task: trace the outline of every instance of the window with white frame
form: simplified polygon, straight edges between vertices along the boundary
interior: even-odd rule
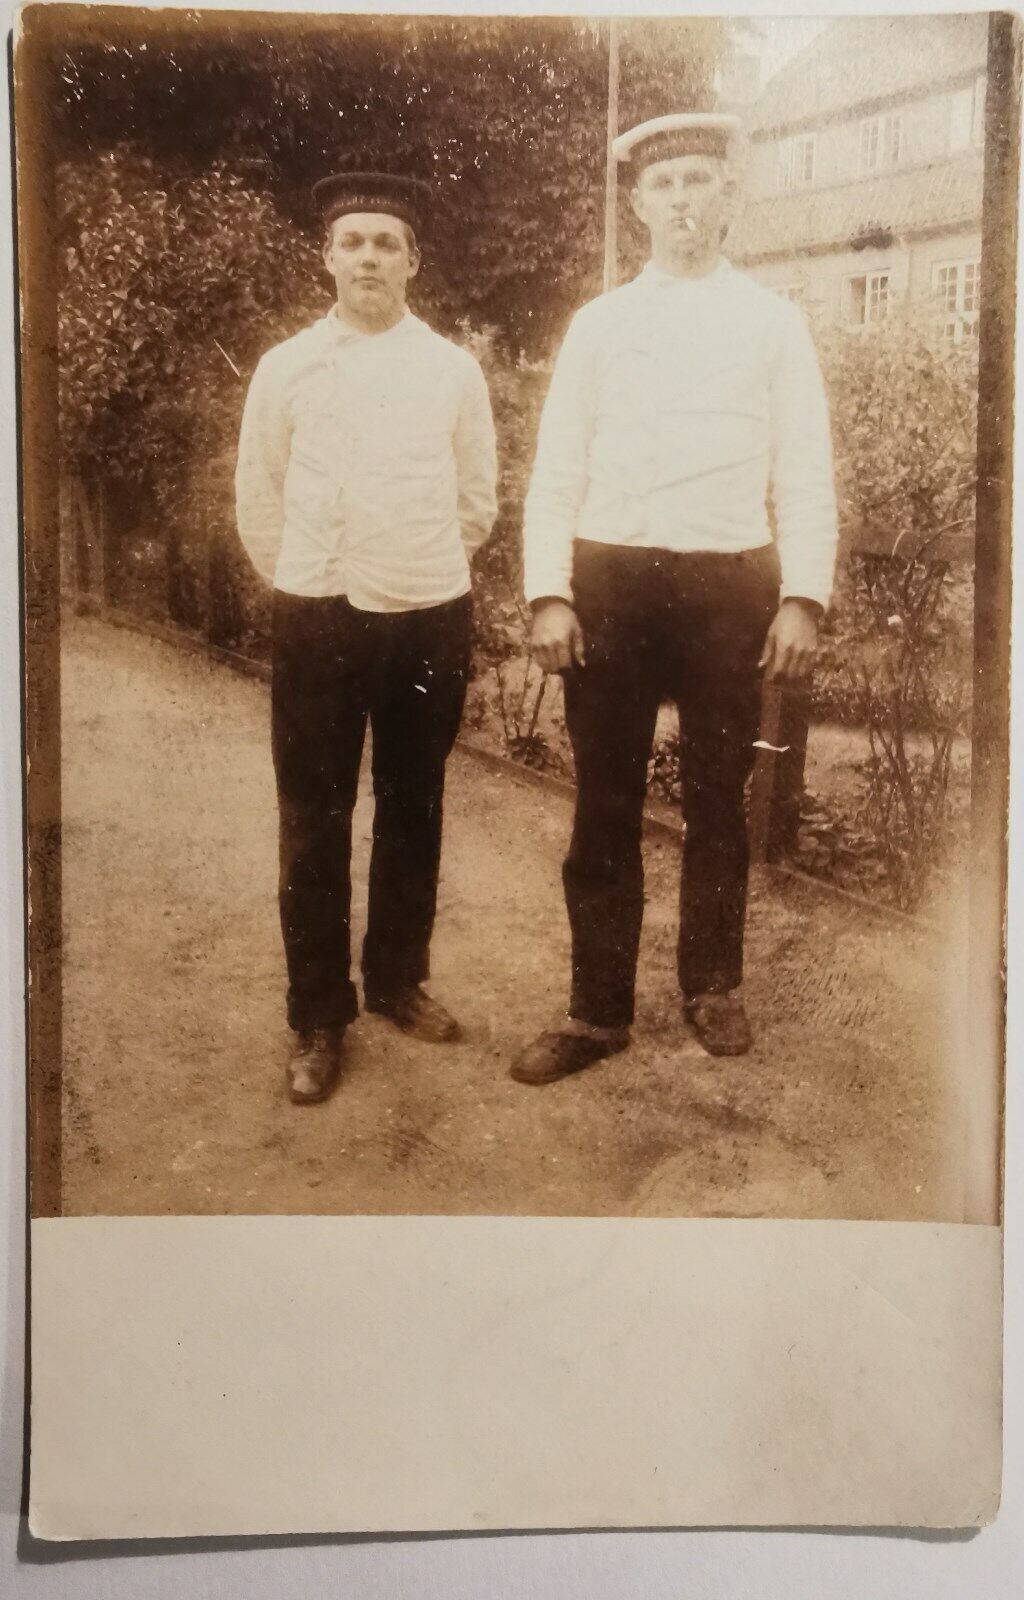
[[[943,337],[954,344],[977,336],[980,307],[980,263],[977,259],[968,261],[936,263],[932,270],[932,284],[935,303],[940,318]]]
[[[972,129],[972,144],[979,147],[984,143],[985,130],[986,80],[984,76],[980,76],[975,80],[973,102]]]
[[[984,133],[985,79],[979,76],[972,84],[955,92],[949,99],[949,153],[963,152],[982,144]]]
[[[885,170],[899,164],[903,153],[903,127],[900,113],[894,112],[865,119],[860,126],[860,168],[863,173]]]
[[[778,179],[780,188],[785,189],[806,186],[814,181],[816,145],[815,135],[797,136],[781,141],[779,149]]]
[[[848,278],[845,287],[845,300],[846,320],[851,326],[859,327],[881,322],[888,316],[890,297],[890,271],[887,269]]]

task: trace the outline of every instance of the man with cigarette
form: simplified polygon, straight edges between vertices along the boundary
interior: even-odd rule
[[[367,722],[372,732],[375,809],[363,967],[364,1005],[418,1038],[442,1043],[458,1037],[458,1023],[425,989],[438,883],[445,765],[461,720],[471,645],[470,557],[489,535],[496,513],[496,442],[486,382],[474,357],[434,332],[406,307],[407,288],[420,263],[418,243],[434,197],[427,184],[386,174],[354,173],[322,180],[313,190],[325,227],[323,261],[335,284],[336,302],[326,316],[262,356],[251,381],[242,423],[236,479],[239,534],[257,571],[273,588],[272,742],[280,821],[280,913],[288,975],[287,1018],[296,1038],[287,1078],[293,1104],[325,1100],[340,1076],[344,1032],[359,1008],[350,972],[351,824]]]
[[[586,305],[573,319],[558,357],[542,416],[535,464],[525,510],[525,590],[533,612],[532,652],[544,671],[561,673],[578,785],[575,820],[563,877],[572,941],[572,980],[567,1020],[534,1041],[512,1066],[514,1079],[546,1084],[624,1049],[629,1041],[643,903],[641,830],[648,764],[659,706],[667,698],[679,704],[684,842],[677,967],[684,1014],[704,1047],[714,1055],[743,1054],[753,1041],[740,993],[748,862],[744,792],[758,735],[762,674],[782,684],[805,679],[815,657],[819,619],[830,597],[837,534],[828,410],[813,344],[800,310],[732,268],[720,252],[735,201],[736,119],[707,113],[661,117],[621,135],[612,150],[630,178],[633,210],[650,235],[650,260],[636,279]]]

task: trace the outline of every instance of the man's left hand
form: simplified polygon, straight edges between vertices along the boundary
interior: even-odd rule
[[[773,682],[800,683],[810,676],[818,650],[818,632],[821,609],[815,602],[796,598],[784,599],[769,629],[759,663]]]

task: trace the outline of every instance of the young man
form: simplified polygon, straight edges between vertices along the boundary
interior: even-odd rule
[[[754,759],[763,671],[782,682],[802,679],[814,661],[819,617],[829,600],[836,542],[836,516],[827,406],[813,345],[799,309],[734,270],[720,254],[736,196],[731,161],[737,119],[696,113],[659,118],[619,137],[614,154],[631,166],[633,210],[650,234],[650,260],[636,280],[583,307],[568,330],[547,395],[525,515],[525,588],[534,613],[532,649],[541,668],[564,675],[566,720],[574,751],[578,788],[574,828],[563,877],[572,937],[572,988],[567,1022],[533,1042],[511,1069],[518,1081],[545,1084],[624,1048],[629,1039],[643,902],[641,827],[647,768],[659,705],[668,698],[679,704],[685,837],[677,968],[685,1012],[703,1046],[715,1054],[742,1054],[752,1039],[739,994],[748,866],[744,790]]]
[[[487,386],[477,362],[408,311],[405,293],[421,262],[417,242],[432,194],[425,184],[388,175],[357,173],[322,180],[313,190],[327,229],[322,257],[336,287],[336,303],[324,318],[264,354],[254,373],[243,416],[236,479],[237,527],[256,570],[273,586],[272,741],[280,814],[280,911],[288,975],[287,1016],[296,1038],[289,1074],[290,1098],[299,1105],[325,1099],[339,1078],[344,1030],[359,1009],[350,969],[351,822],[367,722],[372,731],[375,808],[367,928],[362,957],[365,1005],[419,1038],[445,1042],[458,1036],[457,1022],[424,991],[438,880],[445,764],[462,717],[471,642],[470,557],[489,535],[496,512],[496,451]]]

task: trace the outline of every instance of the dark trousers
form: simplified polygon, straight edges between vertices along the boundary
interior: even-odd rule
[[[470,597],[424,610],[384,614],[356,610],[343,598],[306,598],[275,592],[273,618],[272,738],[280,821],[280,912],[288,975],[287,1021],[296,1030],[346,1024],[358,1013],[356,992],[350,977],[350,931],[352,818],[367,722],[372,730],[372,770],[375,801],[367,925],[362,964],[366,998],[378,1000],[427,978],[440,858],[445,763],[460,726],[468,674],[472,620]]]
[[[633,1020],[636,967],[643,910],[642,813],[657,713],[663,700],[679,705],[682,807],[685,824],[677,972],[684,995],[729,991],[740,983],[749,856],[746,831],[745,786],[752,769],[759,726],[761,675],[757,663],[778,602],[779,578],[775,546],[734,554],[684,554],[576,541],[573,594],[586,645],[586,665],[564,674],[566,719],[576,764],[577,798],[573,834],[562,875],[572,935],[571,1016],[595,1025],[626,1026]]]

